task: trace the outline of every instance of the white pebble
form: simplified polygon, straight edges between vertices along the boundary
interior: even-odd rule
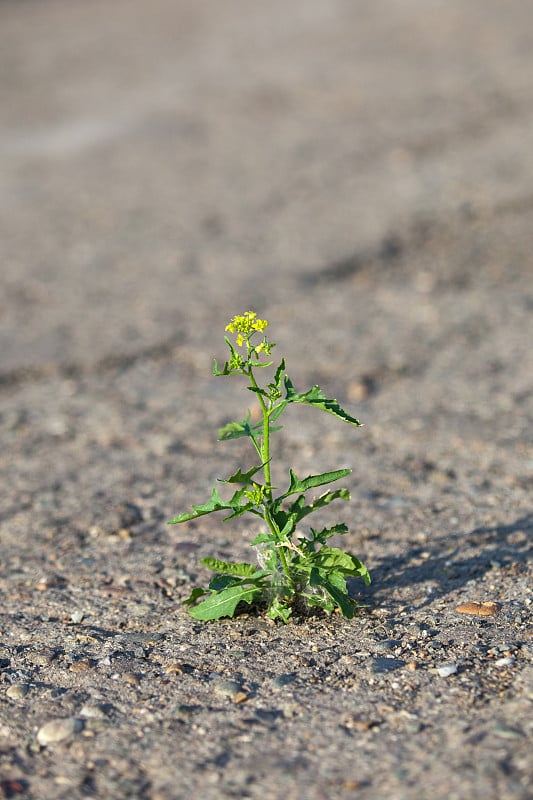
[[[12,684],[6,691],[7,696],[12,699],[22,699],[28,694],[29,690],[29,686],[26,684]]]
[[[67,718],[63,719],[56,719],[47,723],[40,728],[37,734],[37,740],[40,745],[45,746],[51,743],[63,741],[79,731],[83,728],[83,722],[75,718]]]
[[[437,674],[441,677],[447,677],[457,672],[457,664],[444,664],[437,667],[436,670]]]
[[[512,657],[503,657],[499,659],[497,659],[494,663],[494,665],[499,668],[502,667],[508,666],[514,664],[516,658]]]

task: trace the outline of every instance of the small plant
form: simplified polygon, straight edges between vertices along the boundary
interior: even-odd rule
[[[248,389],[256,395],[263,419],[255,425],[249,412],[245,420],[227,423],[218,433],[221,441],[249,437],[258,461],[244,472],[240,469],[221,482],[237,487],[230,499],[223,501],[216,486],[208,502],[176,517],[169,524],[181,523],[217,511],[230,512],[223,520],[233,519],[248,512],[262,519],[265,527],[251,544],[256,550],[258,564],[228,562],[206,557],[200,562],[216,574],[207,588],[195,588],[184,602],[195,619],[204,620],[232,617],[241,603],[257,605],[266,604],[268,617],[288,622],[295,604],[305,604],[331,612],[338,607],[345,618],[352,618],[357,603],[349,597],[346,581],[348,577],[361,577],[367,586],[370,582],[368,570],[357,558],[341,549],[326,545],[331,536],[347,533],[347,526],[342,523],[316,530],[310,527],[308,535],[299,534],[296,527],[305,517],[338,499],[350,500],[349,491],[344,488],[327,491],[308,503],[305,496],[309,490],[335,482],[351,473],[349,468],[298,478],[291,468],[288,488],[276,496],[271,475],[271,434],[282,426],[274,425],[290,404],[301,403],[323,410],[354,426],[361,423],[342,409],[336,400],[327,399],[317,385],[304,393],[297,393],[286,371],[284,358],[278,365],[270,382],[260,387],[255,372],[273,365],[269,358],[274,345],[264,334],[269,322],[257,318],[255,312],[249,311],[232,319],[225,330],[235,335],[235,343],[225,336],[231,355],[220,370],[215,359],[213,370],[215,376],[244,375],[250,382]],[[263,338],[256,345],[251,341],[259,334]]]

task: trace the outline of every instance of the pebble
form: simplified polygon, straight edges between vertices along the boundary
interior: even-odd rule
[[[283,688],[296,680],[296,673],[285,673],[277,676],[274,679],[272,683],[273,688],[278,689]]]
[[[372,672],[380,674],[390,672],[404,666],[407,663],[403,660],[389,657],[376,657],[372,659]]]
[[[499,659],[498,659],[494,662],[494,666],[500,668],[508,666],[510,666],[515,663],[515,658],[513,657],[503,657]]]
[[[82,730],[83,726],[83,721],[78,718],[70,718],[58,719],[52,720],[41,727],[37,734],[37,741],[42,746],[46,746],[49,744],[62,741],[70,737],[74,734]]]
[[[134,673],[128,672],[124,672],[121,677],[123,682],[136,686],[140,685],[140,678]]]
[[[499,604],[492,601],[484,601],[482,602],[472,601],[470,602],[463,603],[456,607],[456,612],[464,614],[479,616],[492,616],[497,614],[500,608]]]
[[[214,681],[213,688],[214,692],[219,695],[228,697],[232,697],[238,694],[241,690],[241,685],[236,681],[232,679],[218,679]]]
[[[457,664],[444,664],[439,666],[435,668],[436,673],[441,677],[449,677],[457,672]]]
[[[27,651],[26,656],[27,661],[36,666],[48,666],[56,659],[58,652],[52,648],[45,648],[41,650],[31,651]]]
[[[74,672],[81,672],[90,670],[93,666],[93,662],[88,658],[83,658],[79,660],[72,663],[69,667],[69,671]]]
[[[79,712],[81,716],[91,719],[102,719],[107,717],[105,706],[101,704],[96,703],[86,702],[82,707]]]
[[[401,646],[401,641],[393,639],[384,640],[378,641],[374,644],[374,648],[376,652],[382,652],[380,653],[391,651]]]
[[[501,722],[495,725],[494,734],[499,737],[506,739],[515,739],[524,738],[525,736],[524,732],[520,729],[516,727],[509,725],[504,722]]]
[[[9,698],[14,699],[22,699],[28,694],[29,690],[29,686],[26,684],[13,684],[7,689],[6,694]]]

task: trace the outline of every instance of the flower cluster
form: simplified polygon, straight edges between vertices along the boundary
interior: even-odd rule
[[[247,344],[249,354],[253,353],[257,356],[263,352],[268,355],[270,354],[273,344],[264,337],[262,342],[254,347],[250,346],[250,339],[256,333],[263,333],[270,323],[266,320],[258,319],[256,313],[252,311],[248,311],[241,315],[236,315],[226,327],[225,330],[236,334],[236,344],[239,348]]]
[[[263,332],[269,324],[267,320],[256,319],[256,312],[248,311],[241,315],[236,315],[226,327],[225,330],[234,333],[249,334],[253,331]]]

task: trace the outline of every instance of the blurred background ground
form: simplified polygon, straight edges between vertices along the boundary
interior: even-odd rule
[[[0,748],[3,793],[42,797],[349,797],[530,797],[532,779],[527,746],[531,731],[531,590],[529,580],[531,521],[531,314],[533,307],[533,10],[522,2],[277,2],[162,0],[4,0],[0,4],[0,523],[3,595]],[[349,546],[370,567],[375,583],[362,597],[369,607],[355,621],[313,620],[279,630],[254,617],[199,629],[177,604],[201,574],[195,564],[205,554],[246,558],[250,532],[242,520],[233,530],[215,520],[176,530],[163,522],[206,496],[214,480],[229,473],[246,450],[216,443],[216,428],[245,410],[248,399],[236,383],[210,377],[211,357],[223,358],[222,332],[230,317],[251,307],[267,320],[298,388],[317,382],[363,420],[365,428],[350,432],[331,418],[299,410],[277,440],[282,469],[304,474],[349,465],[352,507],[337,510],[350,525]],[[57,744],[40,745],[35,733],[52,718],[81,720],[82,727]],[[459,600],[498,601],[500,616],[466,622],[453,611]],[[218,687],[224,678],[243,685],[249,701],[235,704]],[[386,651],[404,665],[367,672]],[[443,661],[459,668],[445,681],[433,672]],[[264,753],[264,772],[255,764],[254,740]],[[278,677],[284,701],[270,691]],[[92,703],[102,716],[81,713]]]

